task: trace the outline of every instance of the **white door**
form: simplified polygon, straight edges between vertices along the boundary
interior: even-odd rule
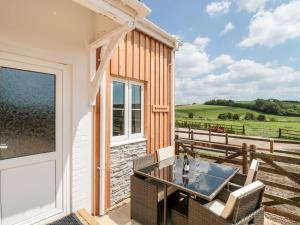
[[[0,189],[0,225],[25,224],[32,224],[58,215],[64,213],[64,206],[65,202],[63,178],[64,174],[62,141],[63,137],[62,126],[63,100],[62,97],[63,90],[62,86],[63,74],[62,70],[57,69],[28,62],[24,62],[5,59],[0,54]]]

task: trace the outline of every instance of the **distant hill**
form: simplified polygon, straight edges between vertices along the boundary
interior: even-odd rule
[[[237,101],[221,99],[214,99],[204,103],[205,105],[209,105],[226,106],[244,108],[257,111],[258,112],[282,116],[300,116],[300,101],[283,101],[275,99],[266,99],[268,100],[261,99],[257,99],[253,101]]]

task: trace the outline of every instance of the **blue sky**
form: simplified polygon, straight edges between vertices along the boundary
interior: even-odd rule
[[[203,0],[143,0],[152,10],[149,19],[170,33],[180,37],[184,44],[176,55],[176,101],[179,105],[183,103],[202,102],[214,98],[224,98],[238,100],[250,100],[258,98],[272,98],[296,100],[300,100],[300,0]]]

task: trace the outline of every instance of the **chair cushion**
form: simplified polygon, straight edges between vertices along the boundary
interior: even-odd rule
[[[256,159],[253,159],[250,166],[246,179],[244,186],[245,186],[253,182],[254,182],[255,177],[257,172],[259,163],[258,162]]]
[[[210,202],[205,205],[209,210],[213,212],[219,216],[221,216],[222,212],[223,212],[225,207],[225,203],[221,202],[223,201],[217,200],[213,200],[215,201]]]
[[[264,184],[263,183],[259,181],[256,181],[239,189],[231,193],[227,201],[224,209],[222,213],[221,212],[221,217],[225,218],[223,219],[229,219],[232,214],[234,210],[237,199],[246,194],[253,191],[254,190],[264,186]]]
[[[157,155],[158,161],[161,161],[171,157],[175,156],[175,151],[173,146],[167,146],[169,147],[162,148],[157,150]]]

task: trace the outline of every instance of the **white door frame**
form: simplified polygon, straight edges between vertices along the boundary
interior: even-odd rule
[[[62,96],[56,99],[56,152],[52,152],[4,160],[0,164],[0,171],[4,169],[12,168],[29,165],[34,163],[47,162],[56,159],[58,163],[56,165],[56,177],[62,181],[62,183],[56,182],[56,188],[57,192],[56,201],[57,203],[56,208],[58,209],[47,215],[48,221],[58,218],[70,213],[71,209],[71,187],[70,183],[71,177],[70,169],[71,161],[71,138],[72,134],[71,121],[71,67],[66,65],[20,56],[0,51],[0,66],[39,72],[44,73],[55,74],[56,78],[56,96]],[[35,222],[30,219],[19,224],[27,224],[33,222]],[[1,203],[0,205],[0,219],[1,217]],[[44,219],[36,217],[34,220]],[[42,221],[47,223],[47,219]],[[0,225],[1,225],[1,218],[0,220]]]

